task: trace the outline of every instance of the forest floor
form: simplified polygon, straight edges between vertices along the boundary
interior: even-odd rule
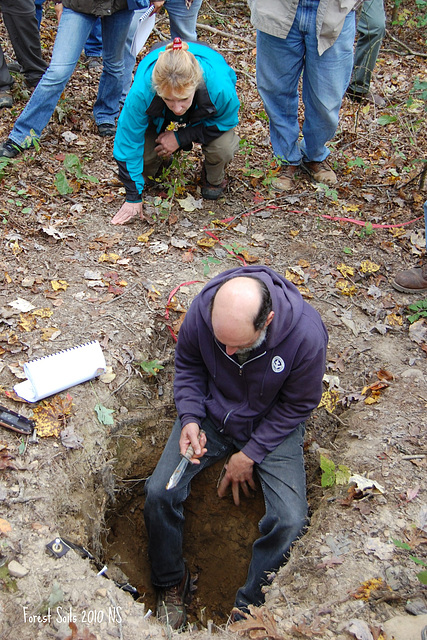
[[[42,138],[40,147],[1,166],[0,341],[0,404],[37,421],[35,438],[0,429],[0,640],[137,639],[171,636],[149,614],[154,608],[142,516],[144,482],[156,464],[175,417],[172,389],[175,338],[190,301],[213,275],[242,264],[266,264],[296,283],[306,300],[320,312],[330,334],[323,402],[308,422],[306,441],[308,493],[312,516],[307,533],[296,543],[288,563],[270,578],[265,605],[244,623],[228,624],[235,592],[244,579],[263,506],[260,492],[236,509],[230,497],[219,501],[216,495],[217,466],[195,481],[186,508],[186,558],[196,583],[187,631],[180,635],[284,639],[307,638],[411,640],[412,625],[427,624],[425,580],[427,531],[426,481],[427,323],[419,297],[396,292],[390,284],[397,271],[425,260],[424,222],[426,138],[425,26],[420,28],[416,2],[402,3],[391,24],[392,4],[386,7],[389,21],[372,87],[386,99],[385,108],[343,100],[339,129],[331,144],[331,161],[340,179],[335,188],[314,184],[301,173],[291,194],[278,193],[270,185],[274,174],[267,121],[255,82],[255,39],[246,2],[205,2],[199,17],[199,37],[217,47],[237,73],[241,110],[238,130],[242,147],[229,167],[229,185],[223,198],[211,203],[200,196],[201,149],[183,154],[157,187],[145,191],[145,210],[150,222],[138,220],[119,228],[109,222],[124,200],[112,154],[113,140],[98,137],[91,114],[99,73],[88,70],[83,56]],[[34,404],[22,402],[12,388],[24,378],[24,362],[98,339],[108,364],[106,375]],[[4,139],[28,98],[21,76],[16,75],[14,109],[1,111],[0,138]],[[53,9],[49,9],[42,27],[43,52],[48,61],[56,29]],[[60,537],[79,546],[57,558],[46,547]],[[161,16],[152,39],[167,36],[168,21]],[[0,38],[9,61],[14,57],[2,24]],[[403,615],[404,635],[390,626]],[[138,593],[134,597],[120,586],[128,582]],[[418,318],[408,307],[419,302]]]

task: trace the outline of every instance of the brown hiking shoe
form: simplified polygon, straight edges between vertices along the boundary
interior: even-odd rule
[[[394,280],[391,284],[397,291],[408,293],[420,293],[427,292],[427,263],[421,267],[416,267],[411,269],[399,271],[396,275]]]
[[[288,165],[290,164],[281,166],[281,170],[280,175],[272,179],[272,184],[273,188],[284,191],[288,191],[294,188],[295,184],[295,179],[294,181],[295,174],[298,168],[298,165]]]
[[[316,182],[318,182],[330,185],[337,183],[337,177],[335,173],[330,166],[328,162],[325,160],[320,162],[313,161],[307,162],[303,162],[301,166]]]
[[[159,621],[174,630],[181,630],[185,625],[187,620],[186,607],[190,600],[190,571],[186,568],[184,576],[180,583],[173,586],[158,590],[156,605],[156,616]]]

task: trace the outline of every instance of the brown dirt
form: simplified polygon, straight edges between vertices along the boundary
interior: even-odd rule
[[[331,146],[340,180],[336,190],[323,190],[301,175],[294,193],[284,196],[272,190],[268,128],[254,81],[255,60],[246,4],[214,2],[205,5],[200,20],[232,35],[227,37],[199,29],[202,37],[217,46],[236,70],[242,106],[239,130],[243,148],[229,168],[230,182],[225,198],[186,212],[177,201],[190,194],[199,201],[200,151],[196,149],[180,164],[187,183],[166,215],[158,205],[166,202],[168,183],[146,194],[152,223],[137,221],[120,229],[109,224],[123,197],[112,155],[112,141],[96,137],[90,111],[98,80],[80,64],[43,138],[40,152],[29,152],[6,167],[2,181],[0,279],[0,341],[1,403],[32,418],[36,406],[20,402],[10,394],[28,360],[94,339],[99,340],[115,379],[85,383],[69,390],[73,405],[61,424],[72,428],[84,440],[80,448],[70,448],[61,437],[39,438],[36,444],[3,429],[0,435],[0,595],[0,639],[65,639],[73,621],[78,630],[72,638],[163,638],[167,632],[143,615],[153,607],[142,518],[144,481],[156,463],[175,417],[172,393],[174,339],[181,317],[208,278],[245,260],[267,264],[296,281],[310,303],[321,313],[330,333],[328,363],[329,387],[337,390],[338,403],[330,413],[319,407],[309,422],[306,441],[308,490],[313,519],[308,532],[295,546],[290,561],[277,573],[266,593],[266,605],[277,628],[262,637],[353,639],[347,625],[351,619],[367,622],[375,639],[384,621],[407,611],[407,602],[426,595],[416,575],[420,568],[409,556],[425,560],[426,525],[425,476],[426,455],[425,410],[427,405],[425,319],[410,329],[406,308],[415,298],[394,291],[389,283],[398,269],[416,264],[424,252],[421,215],[426,194],[419,180],[426,148],[423,103],[408,104],[421,61],[391,39],[409,37],[401,26],[390,27],[378,63],[374,87],[384,93],[388,104],[383,112],[344,100],[340,128]],[[192,635],[208,636],[212,619],[218,636],[235,634],[226,624],[236,589],[243,581],[262,508],[259,492],[236,510],[230,498],[218,501],[215,488],[221,464],[195,481],[187,507],[185,556],[197,581],[190,613]],[[381,484],[385,492],[350,497],[347,484],[321,487],[320,453]],[[73,192],[63,196],[54,186],[64,167],[65,154],[76,154],[85,173],[100,180],[96,184],[67,174]],[[71,551],[59,559],[47,555],[45,545],[59,535],[85,547],[96,557],[96,564]],[[22,82],[17,78],[14,110],[2,113],[0,134],[3,139],[26,102]],[[21,297],[50,314],[21,313],[9,304]],[[363,388],[377,382],[382,369],[393,375],[377,397]],[[47,58],[56,29],[50,13],[42,36]],[[98,404],[114,410],[114,425],[101,424],[93,408]],[[11,578],[4,568],[14,559],[29,570],[25,577]],[[379,578],[384,582],[364,599],[355,596],[364,582]],[[128,579],[142,595],[138,602],[111,581]],[[156,360],[164,366],[154,377],[144,373],[138,362]],[[413,29],[407,45],[421,51],[423,30]],[[354,269],[344,280],[351,293],[339,288],[344,264]],[[371,230],[347,220],[353,218],[381,226]],[[363,271],[365,259],[379,266],[376,272]],[[397,118],[385,127],[377,117],[387,114]],[[407,542],[411,551],[398,548],[392,539]],[[109,579],[95,575],[105,562]],[[50,608],[51,618],[44,621],[30,616],[46,615]],[[54,292],[52,281],[67,283]],[[67,143],[64,131],[78,136]],[[409,2],[407,21],[415,15]],[[179,286],[168,309],[169,296]],[[180,174],[174,169],[169,184]]]

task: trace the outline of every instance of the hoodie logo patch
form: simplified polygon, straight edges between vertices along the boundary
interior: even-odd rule
[[[280,356],[275,356],[272,361],[272,369],[274,373],[278,373],[282,372],[285,368],[285,364],[283,360]]]

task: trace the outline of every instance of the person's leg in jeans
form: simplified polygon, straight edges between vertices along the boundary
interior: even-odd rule
[[[238,590],[235,600],[235,606],[239,609],[247,612],[249,603],[258,606],[264,602],[262,586],[268,584],[268,574],[279,569],[287,559],[291,545],[302,533],[308,522],[308,508],[306,496],[306,480],[303,449],[305,426],[302,422],[275,450],[268,454],[260,464],[256,464],[254,468],[260,480],[264,496],[266,511],[259,525],[261,536],[253,544],[252,557],[245,585]]]
[[[15,123],[9,137],[13,142],[21,147],[26,148],[31,146],[34,138],[39,139],[43,130],[47,124],[69,79],[73,72],[96,17],[76,12],[64,7],[61,19],[59,23],[50,65],[35,90],[25,108]]]
[[[269,119],[270,135],[273,152],[276,157],[292,165],[300,165],[301,157],[298,141],[300,131],[298,119],[298,105],[299,101],[298,84],[303,67],[305,51],[303,39],[295,23],[292,27],[286,39],[276,37],[257,30],[257,54],[256,65],[257,87],[264,104]]]
[[[111,15],[102,17],[101,22],[102,26],[103,58],[103,70],[100,78],[97,97],[93,110],[95,121],[98,126],[105,123],[114,125],[119,113],[119,103],[123,87],[124,59],[124,51],[126,39],[133,14],[131,10],[122,10]]]
[[[43,15],[43,6],[44,0],[34,0],[35,7],[36,13],[36,17],[39,29],[40,31],[41,22]]]
[[[4,21],[18,62],[21,65],[27,86],[32,87],[36,86],[42,76],[47,68],[47,64],[42,56],[40,43],[40,39],[37,20],[35,14],[35,9],[34,0],[2,0],[1,5],[1,9]]]
[[[144,517],[149,539],[148,552],[151,564],[151,575],[153,585],[158,588],[166,588],[178,584],[182,579],[185,573],[185,567],[182,550],[184,517],[183,503],[189,495],[191,479],[198,473],[218,460],[224,458],[234,450],[232,442],[217,431],[208,419],[201,424],[207,435],[207,452],[200,460],[200,465],[189,464],[183,476],[177,486],[169,491],[165,488],[174,470],[180,461],[179,442],[181,427],[179,420],[175,422],[173,429],[162,455],[152,475],[147,481],[145,486],[146,498],[144,509]]]
[[[375,66],[383,38],[385,34],[386,24],[386,19],[383,0],[366,0],[362,5],[361,11],[357,24],[358,37],[355,50],[353,72],[350,84],[347,93],[361,96],[365,95],[369,92],[372,74]]]
[[[185,0],[166,0],[164,6],[168,13],[170,25],[170,31],[171,39],[178,37],[187,42],[195,42],[197,39],[196,25],[198,14],[203,0],[194,0],[188,10],[186,6]]]
[[[84,47],[84,53],[87,58],[102,58],[102,33],[101,20],[99,17],[94,24],[87,40]]]
[[[313,6],[308,17],[310,21],[305,40],[306,55],[304,68],[302,96],[305,108],[305,116],[302,130],[303,134],[303,139],[300,146],[304,160],[311,162],[321,162],[326,159],[330,152],[325,144],[334,137],[339,121],[339,113],[344,95],[350,80],[353,64],[353,47],[355,32],[355,25],[354,12],[350,12],[346,17],[340,34],[334,44],[319,57],[317,46],[316,27],[316,10]],[[314,1],[313,5],[317,7],[318,3]]]

